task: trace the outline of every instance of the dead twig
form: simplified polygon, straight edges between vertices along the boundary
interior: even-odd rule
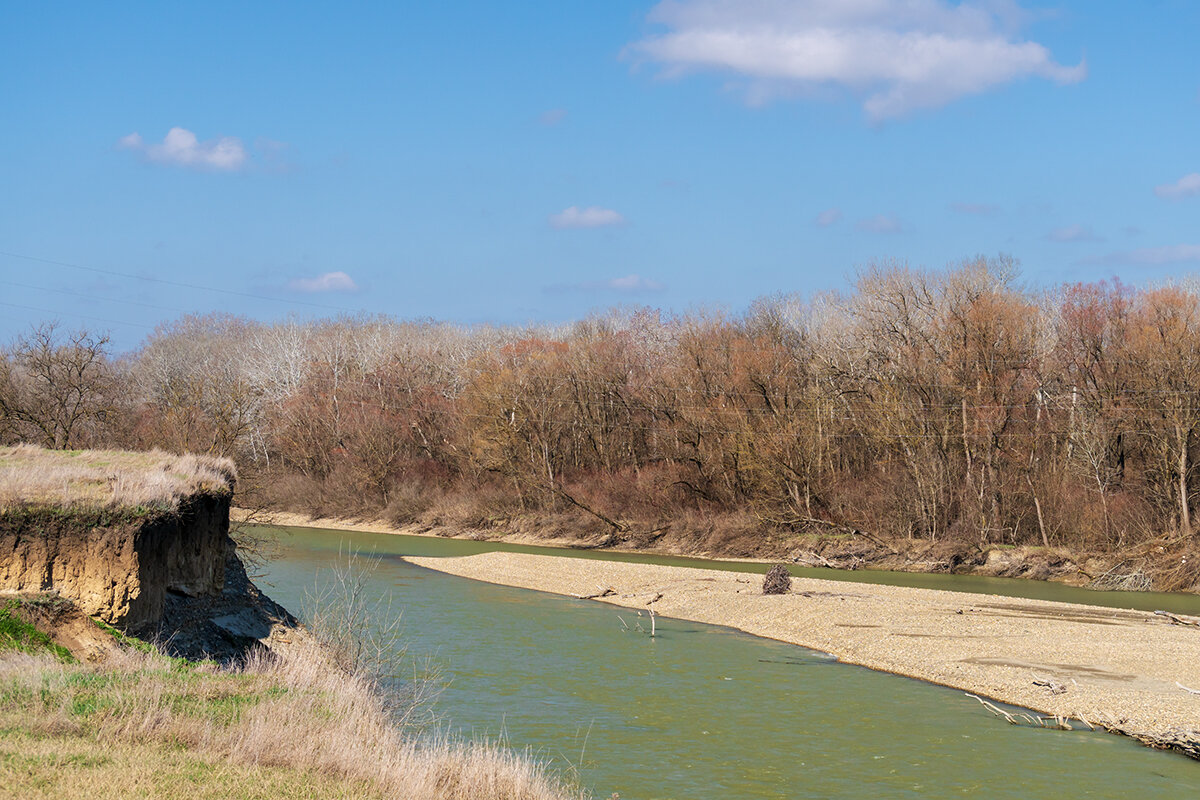
[[[1010,724],[1019,726],[1023,724],[1033,727],[1050,729],[1073,730],[1069,720],[1059,715],[1049,716],[1041,716],[1023,712],[1011,713],[976,695],[969,693],[964,693],[969,697],[977,700],[992,714],[1005,720]]]
[[[1158,616],[1166,617],[1172,624],[1200,627],[1200,621],[1192,619],[1186,619],[1163,610],[1155,610],[1153,613]]]
[[[828,559],[815,552],[809,551],[796,554],[791,558],[792,562],[806,566],[815,567],[836,568],[836,566]]]
[[[1065,685],[1057,682],[1050,678],[1041,678],[1034,674],[1033,685],[1040,686],[1047,688],[1051,694],[1059,694],[1066,693],[1069,688]]]
[[[966,693],[967,696],[977,700],[987,709],[995,715],[1003,718],[1011,724],[1015,725],[1019,724],[1016,718],[1008,712],[974,694]]]

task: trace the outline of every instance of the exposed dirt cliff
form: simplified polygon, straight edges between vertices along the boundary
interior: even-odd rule
[[[226,460],[155,452],[85,451],[56,452],[23,446],[0,449],[0,593],[61,597],[83,614],[143,638],[157,639],[169,653],[191,658],[236,659],[257,644],[283,636],[296,623],[288,612],[262,595],[248,578],[229,534],[229,511],[235,479],[232,464]]]
[[[134,629],[156,625],[161,618],[168,594],[196,597],[220,594],[224,586],[228,531],[229,496],[199,495],[180,502],[179,508],[142,515],[119,511],[68,511],[53,507],[30,507],[11,509],[0,516],[0,588],[23,592],[55,592],[74,601],[83,612],[123,628]]]

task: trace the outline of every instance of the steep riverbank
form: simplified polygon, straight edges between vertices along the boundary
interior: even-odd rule
[[[194,660],[209,658],[228,663],[242,661],[252,650],[286,637],[296,624],[291,615],[260,592],[248,578],[229,533],[229,510],[237,478],[233,463],[225,459],[160,452],[100,451],[51,451],[26,445],[0,448],[0,593],[27,597],[44,595],[68,602],[84,620],[92,617],[125,633],[159,642],[167,654]],[[44,620],[55,633],[54,619]]]
[[[565,800],[583,795],[530,759],[493,745],[427,735],[409,720],[420,710],[421,685],[396,683],[394,670],[372,667],[367,653],[372,633],[358,625],[350,591],[325,595],[307,628],[259,591],[247,575],[229,533],[229,509],[235,482],[232,462],[196,456],[116,451],[53,451],[22,445],[0,448],[0,732],[0,797],[235,797],[416,797],[449,800]]]
[[[1180,687],[1200,688],[1200,629],[1145,612],[901,587],[795,579],[790,594],[764,597],[758,576],[717,571],[506,553],[488,553],[461,558],[408,558],[413,564],[472,579],[571,596],[586,597],[644,612],[651,607],[659,615],[732,627],[750,633],[830,653],[847,662],[949,686],[1055,716],[1074,718],[1160,746],[1200,757],[1200,697]]]

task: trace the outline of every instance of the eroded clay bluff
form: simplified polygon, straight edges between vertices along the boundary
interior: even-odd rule
[[[154,627],[162,617],[168,595],[196,598],[219,596],[225,587],[226,558],[233,548],[229,535],[229,509],[236,478],[230,461],[208,457],[119,451],[50,451],[28,446],[0,449],[0,591],[55,592],[72,601],[85,613],[131,631]]]
[[[23,591],[54,591],[74,601],[83,612],[124,628],[135,629],[155,624],[162,616],[167,592],[189,597],[218,596],[224,587],[227,548],[232,547],[228,534],[229,497],[207,495],[182,500],[178,510],[165,511],[138,518],[118,514],[88,513],[60,514],[46,508],[6,514],[0,521],[0,589]]]

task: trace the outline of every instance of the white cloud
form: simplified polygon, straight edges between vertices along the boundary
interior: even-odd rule
[[[814,220],[814,224],[822,228],[831,226],[841,220],[842,216],[841,210],[837,208],[830,208],[818,214]]]
[[[1191,173],[1184,176],[1174,183],[1157,186],[1154,191],[1157,196],[1164,199],[1177,200],[1200,194],[1200,173]]]
[[[1180,244],[1180,245],[1140,248],[1129,253],[1129,259],[1132,263],[1150,265],[1159,265],[1181,263],[1193,263],[1200,262],[1200,245],[1188,244]]]
[[[893,216],[881,214],[873,217],[861,220],[855,224],[855,229],[864,232],[882,234],[890,234],[902,232],[903,227],[899,220]]]
[[[225,171],[237,171],[246,165],[248,154],[240,139],[233,137],[223,137],[201,142],[193,132],[179,127],[172,127],[161,143],[147,144],[138,133],[134,132],[120,139],[117,146],[142,153],[145,158],[153,162],[198,168]]]
[[[666,287],[661,283],[635,274],[631,274],[626,276],[603,282],[602,287],[624,292],[649,291],[657,291]]]
[[[998,206],[992,204],[980,203],[954,202],[950,206],[951,210],[964,214],[982,216],[990,216],[999,212]]]
[[[557,125],[565,120],[568,114],[567,110],[560,108],[544,111],[539,117],[539,121],[542,125],[549,126],[553,126]]]
[[[1090,259],[1080,263],[1119,264],[1130,264],[1148,266],[1154,266],[1189,263],[1200,263],[1200,244],[1181,244],[1175,245],[1143,248],[1127,251],[1111,253],[1096,259]]]
[[[649,20],[667,29],[626,47],[626,53],[634,59],[659,63],[668,78],[699,71],[730,73],[745,81],[746,97],[753,102],[829,86],[840,87],[861,98],[868,117],[877,121],[904,115],[917,109],[939,107],[962,97],[977,94],[1025,77],[1041,77],[1065,84],[1078,82],[1086,76],[1085,62],[1073,67],[1058,64],[1044,45],[1018,38],[1015,31],[1026,14],[1011,0],[979,0],[954,4],[945,0],[665,0],[650,11]]]
[[[357,291],[359,287],[349,275],[342,271],[326,272],[314,278],[297,278],[289,281],[288,288],[297,291],[309,293],[326,292],[350,292]]]
[[[550,215],[549,223],[553,228],[560,229],[591,228],[619,225],[625,222],[624,216],[614,210],[593,206],[581,209],[577,206],[571,206],[558,213]]]
[[[1093,232],[1089,226],[1074,224],[1054,229],[1046,235],[1046,240],[1057,242],[1096,242],[1105,240]]]
[[[637,293],[663,291],[666,287],[664,283],[635,274],[631,274],[621,277],[596,281],[586,281],[575,283],[564,283],[547,286],[546,290],[551,292],[600,291],[610,291],[630,294]]]

